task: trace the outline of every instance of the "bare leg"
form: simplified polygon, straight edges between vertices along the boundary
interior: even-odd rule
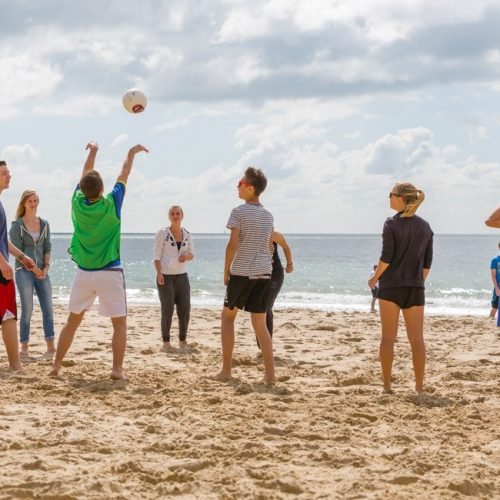
[[[126,335],[127,331],[126,316],[120,317],[112,318],[113,330],[112,348],[113,354],[113,368],[110,377],[115,380],[120,380],[127,379],[123,373],[123,364],[126,347]]]
[[[404,310],[403,311],[403,316],[405,321],[408,338],[411,346],[413,365],[416,383],[415,388],[416,392],[420,394],[423,392],[423,385],[425,370],[426,353],[423,335],[424,311],[424,306],[415,306]]]
[[[56,349],[55,348],[55,344],[53,340],[49,340],[48,342],[47,340],[47,353],[51,353],[49,354],[55,353]]]
[[[491,308],[489,316],[491,318],[495,318],[496,314],[498,310],[497,308]]]
[[[29,344],[28,342],[24,342],[22,343],[21,344],[21,354],[26,356],[29,355]]]
[[[276,380],[275,376],[274,357],[273,352],[272,339],[267,328],[266,321],[266,313],[251,313],[252,324],[262,352],[265,372],[265,378],[264,380],[266,384],[273,384]]]
[[[392,369],[394,353],[394,343],[397,335],[400,310],[399,306],[392,302],[384,300],[379,300],[380,315],[382,330],[382,334],[380,346],[380,359],[381,363],[384,392],[391,392],[392,380]]]
[[[231,309],[224,307],[221,313],[221,334],[222,356],[222,369],[215,377],[217,380],[224,381],[228,380],[231,376],[232,368],[232,358],[234,346],[234,324],[238,310],[237,308]]]
[[[20,361],[20,357],[18,347],[17,328],[17,324],[15,319],[9,319],[4,321],[3,321],[1,326],[2,330],[2,335],[3,339],[6,349],[8,358],[9,366],[9,371],[18,371],[22,370],[22,366]]]
[[[85,311],[78,314],[70,313],[68,316],[66,323],[62,329],[59,338],[55,357],[52,369],[48,376],[54,376],[54,377],[58,375],[62,365],[62,362],[73,341],[75,333],[83,318],[85,313]]]
[[[375,297],[372,298],[371,307],[371,312],[376,312],[375,305],[377,298]]]

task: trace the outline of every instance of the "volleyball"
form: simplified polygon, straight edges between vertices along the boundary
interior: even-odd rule
[[[141,91],[137,89],[129,89],[125,94],[122,99],[124,107],[127,111],[134,114],[143,112],[145,110],[147,103],[147,98],[145,94]]]

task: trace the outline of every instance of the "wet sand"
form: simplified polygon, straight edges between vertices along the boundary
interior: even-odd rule
[[[92,310],[84,320],[58,378],[48,378],[51,362],[42,357],[44,346],[39,312],[34,313],[32,354],[23,374],[9,375],[3,345],[0,354],[0,498],[105,498],[142,499],[165,498],[359,498],[499,498],[500,492],[500,337],[493,319],[469,317],[430,317],[426,319],[427,363],[426,394],[415,396],[409,346],[402,328],[396,348],[393,395],[382,395],[378,361],[379,317],[368,313],[331,313],[300,310],[276,311],[275,347],[278,383],[270,387],[262,384],[263,372],[247,314],[240,314],[234,361],[234,379],[224,384],[210,379],[220,369],[220,332],[218,311],[193,309],[187,349],[160,352],[159,309],[153,306],[135,306],[130,309],[129,338],[125,367],[129,381],[111,381],[111,324]],[[57,332],[65,320],[64,306],[56,307]],[[178,345],[175,328],[173,344]]]

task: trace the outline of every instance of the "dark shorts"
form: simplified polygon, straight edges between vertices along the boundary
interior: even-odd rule
[[[230,309],[236,308],[245,310],[249,312],[258,313],[266,313],[268,309],[271,298],[271,279],[260,278],[258,279],[252,279],[248,277],[240,276],[231,276],[228,283],[224,300],[224,306]]]
[[[378,298],[378,293],[379,289],[378,287],[374,287],[376,288],[371,289],[372,297],[374,298]]]
[[[398,305],[402,309],[407,309],[416,306],[425,306],[425,289],[418,287],[397,287],[395,288],[379,289],[377,298],[380,300],[384,300],[392,302]]]
[[[14,280],[6,280],[0,272],[0,325],[2,322],[2,320],[13,319],[17,319],[17,309],[15,291]]]
[[[499,302],[499,298],[496,294],[495,289],[493,289],[491,301],[491,307],[495,309],[498,309]]]

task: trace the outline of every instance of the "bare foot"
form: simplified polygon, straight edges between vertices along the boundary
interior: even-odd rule
[[[264,384],[269,385],[274,385],[276,384],[276,380],[274,377],[269,379],[265,378],[264,379]]]
[[[9,364],[9,372],[22,372],[23,370],[23,366],[19,363]]]
[[[55,353],[56,351],[55,344],[53,340],[49,341],[47,341],[47,353]]]
[[[228,372],[222,371],[213,377],[215,380],[224,382],[229,380],[233,377],[231,377],[231,372]]]
[[[59,364],[54,364],[51,371],[49,372],[48,376],[51,377],[57,377],[61,368],[61,365]]]
[[[113,380],[128,380],[126,376],[124,374],[122,369],[115,369],[111,371],[110,378]]]
[[[422,395],[424,392],[423,387],[419,387],[417,386],[416,385],[415,390],[418,395]]]
[[[173,349],[171,343],[169,342],[163,342],[163,347],[162,345],[161,351],[163,351],[165,352]]]
[[[383,394],[394,394],[394,391],[390,388],[392,387],[384,387],[383,392]]]
[[[179,341],[179,348],[182,349],[187,347],[187,341]]]

